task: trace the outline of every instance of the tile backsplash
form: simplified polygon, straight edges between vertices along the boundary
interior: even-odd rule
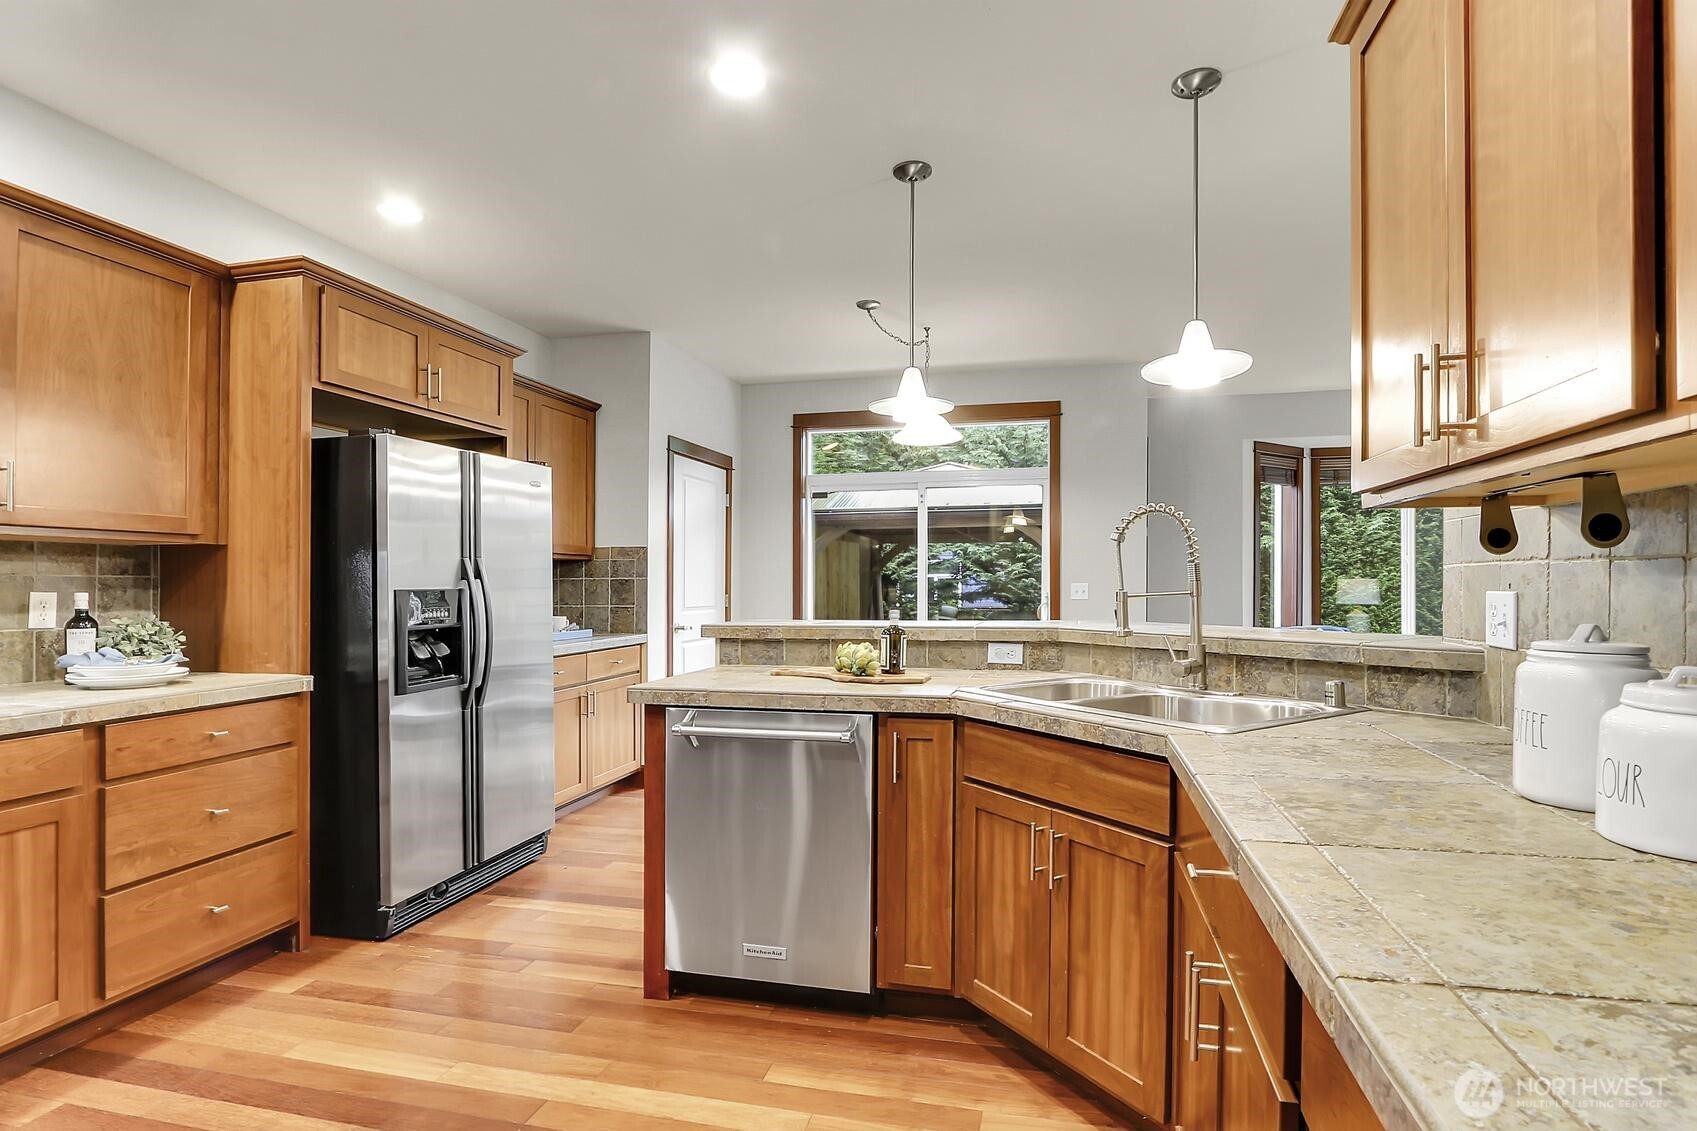
[[[1443,582],[1445,637],[1483,641],[1485,592],[1511,589],[1518,593],[1518,649],[1488,651],[1481,717],[1503,726],[1512,715],[1514,671],[1532,640],[1566,637],[1579,623],[1596,622],[1615,640],[1649,645],[1651,664],[1662,670],[1697,661],[1697,487],[1681,487],[1627,496],[1632,531],[1620,545],[1608,550],[1590,546],[1580,535],[1578,504],[1513,509],[1520,541],[1514,551],[1499,558],[1487,554],[1478,544],[1478,511],[1456,509],[1446,513]]]
[[[569,616],[581,626],[599,632],[642,632],[647,630],[647,606],[648,552],[646,547],[597,547],[592,558],[579,561],[555,561],[554,566],[554,615]]]
[[[150,546],[117,546],[56,542],[0,541],[0,686],[56,678],[55,660],[63,651],[63,628],[29,630],[26,605],[31,591],[49,591],[57,593],[57,620],[60,626],[71,617],[74,592],[89,592],[94,616],[103,623],[111,616],[158,614],[158,549]]]

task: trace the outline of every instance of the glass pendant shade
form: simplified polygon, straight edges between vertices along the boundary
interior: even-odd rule
[[[1199,318],[1188,322],[1182,334],[1178,351],[1153,360],[1142,368],[1142,378],[1151,383],[1185,389],[1195,389],[1209,387],[1247,371],[1252,365],[1252,357],[1243,351],[1215,348],[1207,324]]]
[[[892,436],[893,442],[906,446],[921,447],[942,446],[959,442],[963,436],[939,413],[915,417]]]
[[[926,388],[923,374],[919,368],[910,365],[903,371],[896,396],[873,401],[868,407],[870,411],[893,418],[898,423],[905,424],[927,416],[937,416],[955,409],[954,402],[930,396]]]

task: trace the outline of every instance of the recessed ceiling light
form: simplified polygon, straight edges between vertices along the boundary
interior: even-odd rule
[[[417,202],[408,197],[397,195],[388,195],[377,204],[377,212],[385,219],[397,225],[411,225],[419,223],[423,218],[423,212]]]
[[[729,97],[743,99],[753,97],[765,89],[768,74],[763,63],[753,55],[742,51],[728,51],[721,54],[712,64],[709,73],[710,82],[719,92]]]

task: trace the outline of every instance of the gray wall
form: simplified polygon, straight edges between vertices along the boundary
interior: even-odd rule
[[[1061,578],[1051,579],[1053,615],[1062,620],[1105,622],[1110,619],[1114,569],[1108,535],[1115,519],[1144,497],[1145,387],[1134,366],[1113,365],[961,371],[931,374],[927,383],[934,394],[965,404],[1050,400],[1061,401]],[[792,496],[792,418],[795,413],[863,410],[871,400],[892,394],[900,371],[893,366],[887,373],[836,380],[746,384],[741,389],[742,457],[738,460],[734,543],[733,614],[738,619],[790,618],[792,611],[792,542],[796,502]],[[1126,565],[1130,585],[1141,585],[1142,544],[1127,542]],[[1090,593],[1086,600],[1069,599],[1069,584],[1084,581]]]
[[[1350,424],[1350,392],[1341,389],[1298,393],[1233,395],[1221,393],[1162,394],[1150,397],[1148,424],[1148,498],[1174,504],[1195,522],[1202,551],[1204,620],[1217,625],[1248,624],[1245,594],[1248,576],[1251,446],[1256,440],[1316,446],[1346,442]],[[1153,521],[1147,543],[1149,588],[1159,590],[1185,589],[1186,573],[1181,539],[1175,524],[1163,519]],[[1183,598],[1150,601],[1147,620],[1188,620],[1188,608]],[[1133,620],[1145,619],[1134,606]]]

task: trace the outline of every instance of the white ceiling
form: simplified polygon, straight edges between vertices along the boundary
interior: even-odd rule
[[[1345,386],[1348,330],[1348,52],[1323,42],[1340,0],[493,0],[290,0],[286,3],[173,0],[1,0],[0,83],[364,252],[550,336],[651,329],[739,381],[863,372],[897,365],[901,351],[866,323],[853,301],[878,296],[899,323],[905,308],[905,191],[887,172],[897,159],[923,157],[938,170],[919,190],[920,319],[934,323],[937,367],[1143,360],[1174,349],[1189,306],[1189,111],[1166,91],[1177,71],[1207,63],[1225,71],[1225,85],[1203,103],[1203,309],[1219,345],[1252,351],[1257,364],[1229,388],[1241,392]],[[754,49],[773,69],[768,91],[752,103],[727,102],[706,85],[707,63],[725,45]],[[428,214],[416,229],[392,229],[373,213],[375,200],[389,190],[414,194]]]

